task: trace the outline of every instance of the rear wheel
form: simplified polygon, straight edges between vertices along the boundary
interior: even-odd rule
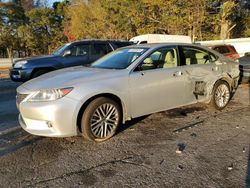
[[[32,78],[32,79],[40,76],[51,71],[47,70],[38,70],[34,72],[31,78]]]
[[[227,82],[219,80],[214,86],[213,92],[212,94],[212,98],[210,103],[211,105],[212,106],[217,109],[220,110],[224,109],[228,103],[231,95],[229,86]]]
[[[104,97],[101,97],[94,100],[88,105],[83,114],[81,122],[82,133],[84,137],[85,138],[93,141],[100,142],[104,141],[108,139],[114,135],[121,121],[121,109],[119,105],[114,101],[108,98]]]

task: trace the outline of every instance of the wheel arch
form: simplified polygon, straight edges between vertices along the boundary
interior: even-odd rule
[[[31,73],[30,77],[32,78],[32,77],[37,71],[44,70],[53,71],[57,69],[53,67],[40,67],[38,68],[34,68]]]
[[[229,102],[232,96],[231,94],[232,90],[231,85],[229,80],[224,78],[222,78],[217,80],[216,80],[213,85],[211,96],[208,104],[218,110],[221,110],[225,108]],[[215,89],[223,83],[223,82],[229,86],[227,86],[229,90],[229,97],[226,104],[223,106],[218,106],[215,101],[214,96],[214,92],[216,91]]]
[[[122,122],[125,123],[126,117],[126,110],[125,105],[121,99],[117,95],[109,93],[100,93],[102,94],[98,94],[93,96],[84,102],[81,107],[79,111],[78,110],[77,119],[76,125],[79,131],[82,132],[81,127],[81,122],[82,116],[85,110],[90,103],[91,102],[96,99],[100,97],[105,97],[113,100],[120,106],[122,113]]]
[[[232,85],[231,83],[230,85],[231,81],[229,78],[225,77],[220,77],[222,78],[217,79],[211,83],[210,87],[209,85],[208,93],[208,97],[205,101],[205,103],[208,103],[206,104],[210,103],[210,102],[212,98],[212,94],[214,90],[215,86],[219,81],[223,81],[227,83],[229,85],[230,93],[232,90]]]
[[[215,86],[217,82],[222,81],[226,82],[228,85],[231,93],[232,89],[232,84],[233,86],[232,81],[233,80],[229,77],[224,77],[226,76],[223,77],[219,79],[214,83],[213,87],[214,89],[214,85]]]

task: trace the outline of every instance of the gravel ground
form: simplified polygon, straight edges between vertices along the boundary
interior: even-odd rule
[[[0,135],[0,185],[4,187],[250,187],[250,126],[249,122],[250,114],[250,87],[246,85],[241,85],[234,96],[227,108],[222,111],[216,111],[201,105],[193,105],[150,115],[135,119],[122,126],[118,134],[106,142],[99,144],[86,141],[80,137],[64,138],[49,138],[33,136],[21,130],[16,130],[4,135]]]

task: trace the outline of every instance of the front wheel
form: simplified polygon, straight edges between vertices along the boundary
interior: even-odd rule
[[[100,142],[104,141],[108,139],[114,135],[121,121],[121,109],[119,105],[114,101],[108,98],[105,97],[101,97],[94,100],[88,105],[83,114],[81,122],[82,133],[84,137],[85,138],[93,141]]]
[[[210,101],[211,106],[212,106],[217,109],[220,110],[224,109],[229,102],[230,98],[231,95],[229,86],[227,82],[220,80],[218,81],[217,81],[215,85],[213,90],[211,102]]]

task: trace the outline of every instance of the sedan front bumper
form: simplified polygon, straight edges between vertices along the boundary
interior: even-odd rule
[[[24,101],[19,104],[19,109],[20,113],[19,118],[19,122],[22,128],[28,132],[35,135],[53,137],[63,137],[74,136],[78,134],[77,129],[77,116],[78,114],[76,110],[77,108],[77,101],[66,97],[53,101],[45,102],[32,102]]]

